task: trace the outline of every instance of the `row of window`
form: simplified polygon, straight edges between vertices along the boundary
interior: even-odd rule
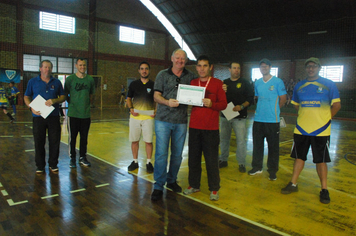
[[[59,32],[66,33],[75,34],[75,18],[62,15],[45,12],[40,11],[39,16],[39,28],[41,29]],[[136,29],[129,27],[119,26],[119,40],[122,41],[127,42],[144,45],[145,43],[145,31],[143,30]]]
[[[327,78],[335,82],[342,82],[343,80],[343,74],[344,66],[342,65],[335,65],[331,66],[322,66],[320,71],[319,74],[322,77]],[[253,68],[252,71],[252,80],[254,81],[262,77],[262,75],[259,68]],[[278,77],[278,68],[276,67],[272,67],[270,72],[271,74],[272,75]]]

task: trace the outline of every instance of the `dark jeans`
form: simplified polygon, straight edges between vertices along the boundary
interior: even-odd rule
[[[58,163],[59,151],[61,130],[59,116],[49,116],[45,119],[41,117],[33,117],[33,133],[35,145],[35,159],[36,165],[39,169],[43,169],[46,164],[45,157],[46,153],[45,149],[46,137],[46,131],[48,130],[49,154],[48,163],[50,167],[56,167]]]
[[[269,173],[275,173],[278,171],[279,163],[279,141],[280,123],[273,123],[253,122],[253,153],[252,168],[262,170],[263,166],[264,146],[264,138],[266,138],[268,146],[268,156],[267,165]]]
[[[69,130],[69,134],[70,152],[70,156],[72,159],[76,159],[76,139],[79,132],[80,134],[80,146],[79,151],[80,157],[86,157],[87,150],[88,136],[91,120],[90,118],[86,118],[82,119],[82,118],[69,117],[69,126],[68,124]]]
[[[188,162],[189,168],[189,184],[191,187],[199,189],[200,187],[201,175],[202,169],[201,167],[202,153],[204,153],[205,162],[207,171],[209,191],[218,191],[220,188],[219,163],[218,161],[219,151],[219,130],[204,130],[189,128],[189,141],[188,139],[189,147],[189,158]]]

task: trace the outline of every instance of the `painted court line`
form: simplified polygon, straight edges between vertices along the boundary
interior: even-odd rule
[[[105,184],[96,185],[95,187],[97,188],[111,185],[109,183],[105,183]]]
[[[34,149],[28,149],[30,150],[25,150],[25,152],[32,152],[36,150]]]
[[[0,187],[4,187],[3,186],[0,181]]]
[[[8,196],[8,194],[6,190],[1,190],[1,192],[3,195],[4,196]]]
[[[41,199],[46,199],[50,198],[57,197],[60,195],[58,194],[54,194],[52,195],[41,197]]]
[[[87,189],[83,188],[81,189],[79,189],[70,191],[70,193],[74,193],[84,191]]]
[[[7,201],[10,207],[11,206],[20,205],[21,204],[28,203],[28,201],[27,200],[19,202],[15,202],[17,203],[13,202],[13,200],[12,199],[8,199]]]
[[[5,136],[0,136],[0,138],[13,138],[15,136],[11,135],[3,135]]]

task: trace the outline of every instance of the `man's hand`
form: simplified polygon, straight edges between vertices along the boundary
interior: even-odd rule
[[[35,110],[31,108],[32,113],[38,116],[42,115],[41,114],[40,111],[35,111]]]
[[[222,88],[226,93],[227,91],[227,85],[225,84],[223,84]]]
[[[211,108],[212,104],[211,99],[208,98],[204,98],[203,100],[203,104],[204,106],[209,108],[210,106]]]
[[[233,111],[238,111],[238,112],[242,110],[241,107],[241,105],[236,105],[233,109]]]
[[[132,109],[131,107],[130,112],[133,116],[137,116],[140,114],[136,112],[135,112],[133,108]]]
[[[175,99],[169,99],[168,102],[168,106],[171,107],[178,107],[179,105],[179,101]]]
[[[54,104],[52,99],[50,99],[46,101],[45,104],[47,106],[52,106]]]

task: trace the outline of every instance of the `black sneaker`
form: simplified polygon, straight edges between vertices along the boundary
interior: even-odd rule
[[[219,168],[227,167],[228,166],[228,162],[226,161],[221,161],[220,159],[219,164]]]
[[[44,168],[41,168],[37,167],[36,172],[38,174],[40,174],[44,172]]]
[[[178,193],[182,192],[182,188],[176,183],[178,182],[175,182],[173,183],[168,184],[167,182],[167,188],[171,189],[172,191]]]
[[[76,163],[75,159],[71,159],[69,164],[70,168],[76,168]]]
[[[273,181],[277,180],[277,178],[276,173],[270,173],[269,178],[269,180]]]
[[[293,192],[298,192],[298,186],[299,185],[293,186],[292,182],[289,182],[286,187],[281,189],[281,193],[284,194],[289,194]]]
[[[241,164],[240,166],[239,164],[239,170],[241,173],[245,173],[246,171],[245,165]]]
[[[152,201],[156,201],[161,200],[163,195],[163,191],[155,189],[154,190],[151,195],[151,199]]]
[[[150,161],[147,165],[146,163],[146,171],[149,173],[153,173],[154,172],[154,168],[151,162]]]
[[[255,168],[254,168],[249,171],[248,172],[249,175],[255,175],[263,172],[263,170]]]
[[[91,166],[91,164],[87,159],[86,157],[80,157],[79,162],[81,165],[89,167]]]
[[[328,190],[326,189],[322,189],[320,192],[320,202],[326,204],[330,203],[330,199]]]
[[[137,169],[138,167],[139,169],[139,167],[138,163],[135,163],[135,161],[131,161],[133,162],[128,166],[128,171],[133,171]]]

